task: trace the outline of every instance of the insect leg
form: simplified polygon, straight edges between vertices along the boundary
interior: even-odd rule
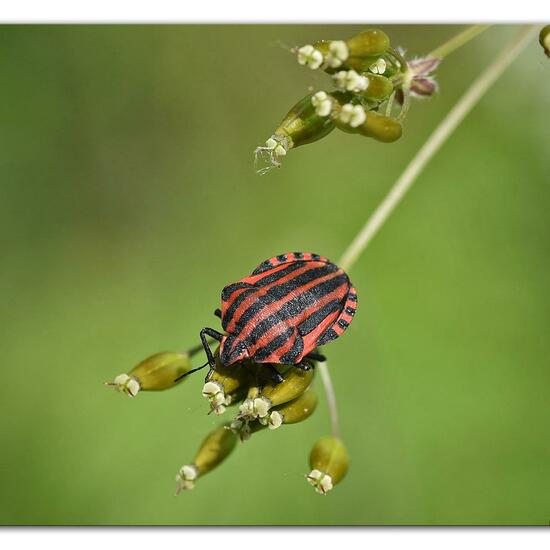
[[[221,342],[223,335],[217,331],[213,329],[205,327],[200,332],[200,337],[211,369],[214,369],[215,365],[215,361],[206,336],[209,336],[217,341]]]

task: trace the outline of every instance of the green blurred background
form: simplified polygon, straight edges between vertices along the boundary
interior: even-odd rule
[[[346,38],[365,26],[289,26],[1,26],[0,31],[0,219],[2,239],[0,333],[3,360],[0,389],[0,524],[547,524],[550,520],[549,382],[550,269],[550,64],[535,40],[451,138],[351,272],[360,300],[357,318],[345,336],[327,348],[340,407],[342,431],[353,461],[348,477],[327,497],[319,497],[305,481],[310,446],[330,429],[325,400],[308,422],[260,435],[238,449],[218,470],[199,480],[195,491],[174,497],[174,477],[218,419],[206,415],[201,374],[168,392],[144,393],[131,400],[102,385],[155,351],[184,349],[197,343],[202,326],[220,326],[212,314],[223,286],[249,273],[262,259],[291,250],[315,251],[336,260],[445,112],[517,30],[496,26],[447,59],[439,69],[440,94],[413,105],[401,141],[390,145],[338,132],[289,154],[282,169],[261,178],[254,173],[252,150],[269,136],[287,110],[312,87],[326,89],[328,78],[298,66],[286,48],[324,38]],[[462,28],[455,26],[382,26],[411,55],[428,52]]]

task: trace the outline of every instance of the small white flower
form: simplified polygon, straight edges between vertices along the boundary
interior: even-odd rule
[[[372,64],[369,68],[370,71],[375,74],[381,74],[381,75],[385,73],[387,67],[387,63],[386,62],[383,58],[379,58],[376,62]]]
[[[317,492],[324,495],[332,489],[333,485],[331,476],[322,472],[318,470],[314,469],[306,477],[307,481],[313,486],[314,486]]]
[[[287,152],[286,148],[281,144],[278,144],[273,151],[276,156],[286,156]]]
[[[291,147],[291,143],[287,137],[279,135],[273,135],[266,141],[264,146],[260,146],[255,149],[255,163],[257,167],[259,163],[264,164],[264,167],[257,169],[258,174],[265,174],[272,168],[281,166],[280,158],[285,156]]]
[[[221,415],[226,411],[226,407],[223,405],[217,405],[212,407],[212,412],[217,415]]]
[[[205,383],[202,390],[202,395],[208,399],[212,410],[216,415],[220,415],[224,413],[226,409],[224,405],[228,404],[227,402],[228,398],[226,397],[222,387],[219,383],[210,381]]]
[[[182,466],[179,471],[176,477],[176,496],[183,490],[192,490],[195,485],[195,481],[198,476],[198,471],[195,465],[190,464]]]
[[[112,386],[118,391],[126,394],[131,397],[135,397],[141,388],[139,383],[137,379],[127,374],[120,374],[110,383],[106,383],[107,385]]]
[[[263,397],[258,397],[253,399],[249,398],[245,399],[240,406],[240,411],[239,418],[244,419],[262,419],[267,416],[270,406],[269,400]]]
[[[314,70],[320,67],[323,62],[323,57],[322,53],[311,45],[305,45],[297,50],[297,59],[299,64],[305,65]]]
[[[340,71],[333,76],[336,85],[340,90],[357,92],[366,90],[369,84],[369,81],[367,77],[360,75],[355,70],[351,70],[347,71]]]
[[[223,391],[221,387],[218,383],[209,381],[204,384],[202,391],[202,395],[210,399]]]
[[[355,128],[361,125],[365,122],[367,116],[364,109],[361,105],[353,105],[349,103],[343,106],[339,115],[340,121],[348,125],[352,128]]]
[[[278,142],[272,137],[267,140],[266,139],[265,148],[269,150],[274,150],[278,144]]]
[[[327,56],[327,62],[330,67],[335,68],[341,66],[344,61],[346,61],[349,55],[349,51],[345,41],[332,41],[329,46],[329,52]]]
[[[281,414],[277,411],[273,411],[270,415],[269,417],[268,428],[272,430],[279,428],[282,424],[283,422],[283,418]]]
[[[262,397],[254,399],[253,406],[255,415],[259,418],[263,418],[267,416],[269,410],[270,404],[268,400]]]
[[[325,117],[329,115],[332,109],[332,102],[327,93],[323,91],[320,91],[313,95],[311,100],[312,104],[315,108],[316,113],[318,116]]]

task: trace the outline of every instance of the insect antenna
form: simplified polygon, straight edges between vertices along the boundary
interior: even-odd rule
[[[187,376],[204,368],[209,365],[209,364],[208,360],[205,364],[199,367],[193,369],[181,375],[174,380],[174,382],[176,382]]]

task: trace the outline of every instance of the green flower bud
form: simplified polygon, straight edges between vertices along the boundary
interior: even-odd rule
[[[291,367],[283,375],[283,381],[279,383],[271,382],[260,390],[256,387],[251,388],[247,398],[240,407],[240,411],[239,418],[247,420],[262,419],[267,417],[270,409],[277,406],[290,401],[303,394],[310,385],[314,376],[314,369],[305,370],[295,367]]]
[[[367,137],[371,137],[379,141],[388,143],[393,142],[400,138],[402,134],[402,127],[400,121],[394,118],[385,116],[373,111],[369,111],[363,124],[358,129],[359,133]]]
[[[368,74],[366,78],[368,79],[368,85],[365,90],[361,92],[361,95],[367,99],[381,102],[387,99],[393,92],[394,88],[391,80],[382,75],[372,74]]]
[[[318,115],[312,93],[303,98],[296,104],[292,108],[287,114],[275,132],[275,136],[286,137],[289,143],[289,148],[295,148],[302,145],[311,143],[323,138],[335,128],[331,120],[327,115],[323,116]]]
[[[222,414],[227,406],[234,403],[246,393],[245,387],[249,380],[250,365],[239,363],[228,366],[222,365],[219,359],[219,346],[214,355],[216,363],[215,367],[208,375],[201,394],[209,400],[211,411],[218,415]]]
[[[106,383],[106,385],[112,386],[119,391],[126,394],[131,397],[135,397],[139,391],[155,391],[168,389],[178,384],[181,380],[176,381],[176,379],[187,372],[192,368],[189,353],[162,352],[153,355],[144,360],[137,365],[127,374],[122,374],[116,377],[113,382]]]
[[[283,381],[279,383],[271,383],[263,387],[261,391],[261,396],[265,399],[269,400],[269,407],[274,407],[290,401],[303,394],[310,385],[314,377],[315,369],[313,368],[306,370],[295,367],[290,367],[283,375]]]
[[[237,420],[232,423],[232,428],[240,437],[242,441],[249,439],[252,434],[267,428],[273,430],[278,428],[282,425],[298,423],[303,421],[313,414],[317,405],[317,397],[311,388],[310,388],[297,398],[274,409],[264,416],[252,422],[246,422],[242,420]]]
[[[302,422],[312,415],[317,406],[317,397],[313,390],[309,388],[301,395],[291,401],[279,406],[272,410],[268,416],[259,419],[259,424],[266,426],[272,430],[277,428],[284,424],[292,424]],[[252,427],[252,433],[256,430]]]
[[[348,48],[350,57],[366,58],[368,57],[379,56],[385,52],[390,46],[390,39],[384,32],[378,29],[371,29],[366,31],[361,32],[352,38],[347,40],[346,44]]]
[[[550,25],[547,25],[541,29],[539,36],[539,41],[544,50],[546,55],[550,58]]]
[[[227,458],[234,449],[237,439],[234,433],[228,429],[226,425],[222,425],[217,428],[206,437],[198,451],[192,463],[184,465],[179,471],[176,477],[176,496],[183,490],[189,490],[194,488],[196,479],[200,476],[204,475],[212,470]]]
[[[328,436],[322,438],[316,443],[311,452],[309,462],[312,469],[307,478],[308,482],[316,488],[317,492],[324,495],[343,479],[347,472],[349,464],[349,459],[347,451],[342,442],[337,437]]]
[[[320,92],[314,95],[310,94],[301,99],[287,114],[275,132],[266,142],[264,146],[257,147],[255,151],[256,161],[261,160],[267,165],[257,171],[262,174],[274,167],[280,167],[282,157],[286,156],[289,150],[296,147],[314,142],[328,135],[335,128],[334,124],[329,116],[331,108],[331,98],[324,96],[320,98],[319,94],[325,94]]]

